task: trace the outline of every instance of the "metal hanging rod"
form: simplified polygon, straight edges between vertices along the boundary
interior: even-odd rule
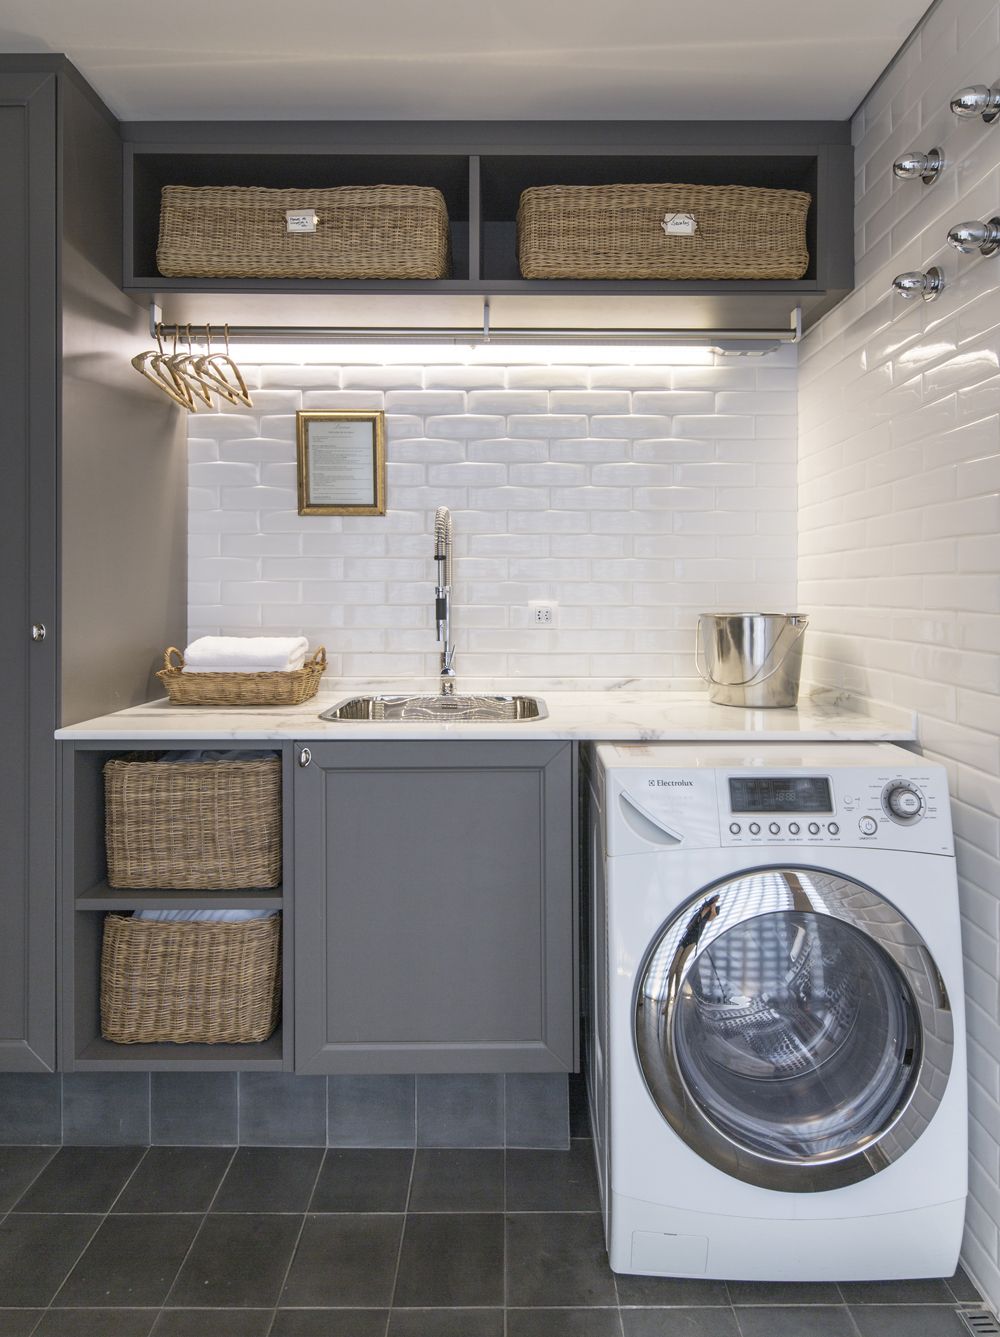
[[[230,341],[247,342],[457,344],[478,346],[547,344],[647,346],[692,345],[706,346],[736,353],[767,352],[783,344],[795,344],[802,338],[801,307],[792,310],[788,329],[754,330],[726,328],[667,328],[491,327],[489,299],[484,302],[483,327],[351,326],[272,325],[244,326],[212,322],[212,330],[227,330]],[[150,303],[150,331],[201,330],[206,326],[163,321],[158,305]]]

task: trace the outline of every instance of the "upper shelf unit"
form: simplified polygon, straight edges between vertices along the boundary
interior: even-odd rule
[[[801,306],[806,325],[842,298],[853,285],[853,169],[848,124],[837,122],[669,122],[513,123],[491,122],[192,123],[160,122],[125,125],[124,287],[136,296],[152,297],[165,306],[165,320],[184,319],[183,294],[433,294],[475,297],[679,296],[711,299],[716,320],[732,309],[734,325],[752,323],[753,295],[770,312]],[[812,199],[807,225],[809,269],[800,280],[526,280],[519,275],[516,250],[516,215],[521,191],[532,185],[590,185],[671,181],[704,184],[765,186],[809,191]],[[155,264],[161,190],[164,185],[261,186],[283,188],[378,184],[435,185],[447,200],[452,236],[453,275],[441,280],[194,279],[161,277]],[[229,300],[225,318],[238,320],[239,302]]]

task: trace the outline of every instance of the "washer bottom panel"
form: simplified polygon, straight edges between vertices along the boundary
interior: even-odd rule
[[[914,1210],[831,1220],[733,1218],[662,1206],[612,1193],[608,1247],[611,1267],[615,1272],[671,1276],[694,1276],[734,1280],[870,1280],[951,1276],[957,1266],[965,1216],[965,1198]]]

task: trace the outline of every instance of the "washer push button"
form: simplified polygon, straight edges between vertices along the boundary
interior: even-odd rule
[[[759,824],[755,822],[751,822],[748,829],[751,835],[760,835],[761,828]]]
[[[861,817],[859,821],[859,828],[862,835],[868,836],[872,836],[877,833],[878,823],[873,817],[867,815]]]
[[[808,825],[808,831],[810,835],[816,836],[820,834],[820,827],[818,823],[814,822],[810,822]]]
[[[769,832],[773,835],[779,835],[781,831],[781,826],[776,822],[771,822],[769,825]]]
[[[797,836],[800,832],[800,825],[796,822],[791,822],[788,828],[790,835]]]
[[[736,822],[732,822],[729,827],[730,833],[735,836],[741,834],[741,825]]]

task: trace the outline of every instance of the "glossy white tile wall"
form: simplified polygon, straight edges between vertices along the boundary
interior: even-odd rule
[[[946,245],[947,228],[957,221],[989,217],[1000,209],[1000,126],[959,120],[948,111],[949,95],[965,84],[994,82],[1000,73],[1000,12],[993,0],[943,0],[855,118],[858,289],[804,340],[800,362],[800,603],[813,614],[804,676],[917,710],[923,748],[948,767],[954,800],[968,980],[972,1123],[971,1198],[964,1257],[995,1306],[1000,1302],[1000,999],[1000,494],[1000,258],[963,257]],[[907,302],[888,292],[893,274],[934,264],[943,268],[948,288],[935,303]],[[894,180],[890,165],[902,151],[943,146],[948,166],[932,186]]]
[[[414,678],[438,671],[432,615],[434,508],[447,504],[454,512],[457,593],[454,617],[459,673],[467,677],[570,678],[589,686],[636,678],[676,688],[694,687],[692,647],[696,614],[725,606],[790,608],[795,596],[795,349],[737,363],[685,348],[655,365],[551,365],[512,360],[505,366],[461,349],[423,361],[373,363],[365,350],[335,365],[261,365],[248,368],[256,409],[192,416],[190,423],[190,634],[296,631],[328,646],[333,674],[348,677]],[[388,516],[303,519],[297,514],[294,437],[296,409],[384,408],[388,421]],[[529,600],[556,599],[559,625],[552,630],[529,627]]]

